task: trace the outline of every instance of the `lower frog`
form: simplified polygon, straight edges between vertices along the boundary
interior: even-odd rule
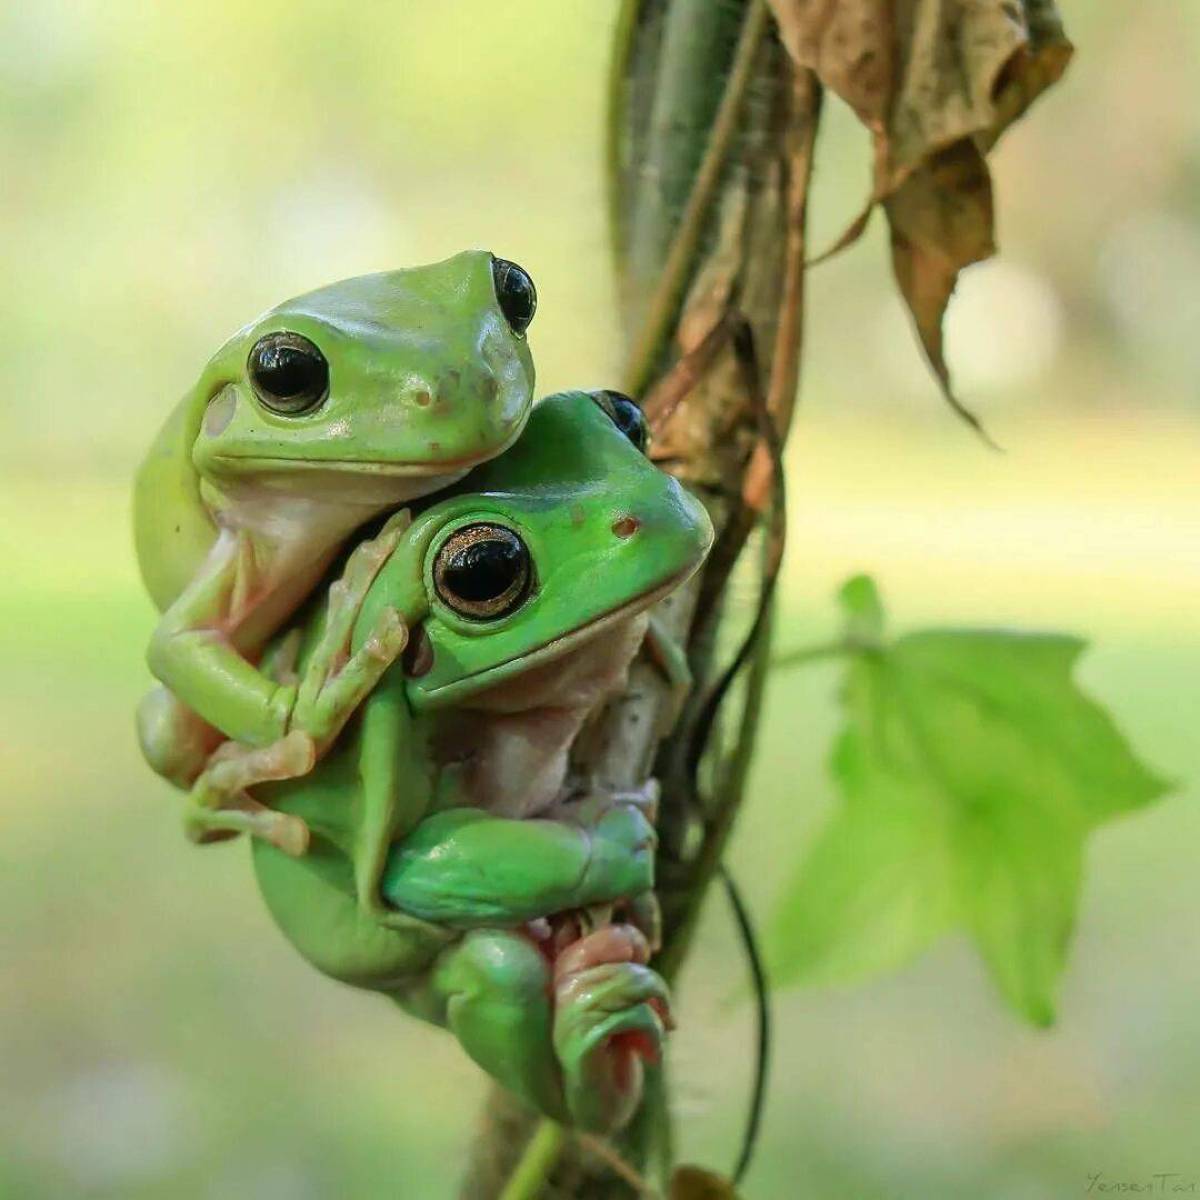
[[[405,653],[387,672],[326,758],[305,777],[253,786],[254,801],[304,822],[311,835],[307,854],[293,858],[263,839],[252,846],[258,883],[276,922],[306,959],[333,978],[385,993],[414,1014],[449,1028],[476,1062],[512,1091],[553,1118],[600,1132],[621,1126],[639,1102],[643,1058],[656,1056],[669,1018],[666,986],[647,965],[652,940],[653,792],[569,795],[568,752],[582,725],[624,681],[628,666],[652,632],[648,610],[698,568],[712,540],[703,506],[643,456],[644,431],[636,405],[615,393],[575,393],[552,396],[534,408],[527,431],[514,447],[467,478],[457,493],[419,513],[373,581],[356,620],[350,651],[364,643],[382,610],[394,609],[413,633]],[[295,649],[299,668],[330,633],[318,611]],[[663,664],[679,661],[663,641],[654,657]],[[241,782],[254,785],[253,759]],[[224,765],[239,770],[235,751]]]

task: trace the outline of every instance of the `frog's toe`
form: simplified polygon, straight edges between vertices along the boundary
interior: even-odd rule
[[[246,833],[268,842],[292,857],[302,857],[308,850],[310,835],[306,822],[296,816],[271,810],[252,801],[244,801],[245,807],[229,808],[218,810],[202,807],[191,807],[185,819],[185,834],[193,843],[204,844],[220,841]]]
[[[630,925],[608,925],[576,941],[561,952],[556,959],[554,973],[556,985],[567,982],[579,973],[601,965],[631,962],[643,965],[649,961],[650,949],[646,939],[640,930]]]
[[[283,737],[265,747],[250,747],[234,742],[223,743],[209,758],[207,768],[193,787],[192,800],[198,806],[211,809],[220,809],[236,802],[248,788],[259,784],[296,778],[310,772],[316,763],[316,747],[312,737],[303,730],[292,730]]]
[[[392,515],[376,536],[360,543],[353,551],[348,559],[342,577],[357,608],[381,568],[396,548],[402,536],[411,524],[411,513],[405,508]]]
[[[310,831],[306,821],[291,814],[267,810],[260,814],[262,821],[262,829],[255,834],[269,842],[289,856],[296,858],[302,857],[307,853],[310,842]]]
[[[304,731],[294,730],[266,747],[249,747],[233,742],[225,742],[213,752],[203,773],[192,788],[184,829],[190,840],[202,843],[223,840],[244,832],[270,842],[289,855],[301,856],[308,850],[309,828],[300,818],[270,809],[248,796],[247,789],[262,783],[296,778],[309,772],[316,762],[316,749],[312,738]]]

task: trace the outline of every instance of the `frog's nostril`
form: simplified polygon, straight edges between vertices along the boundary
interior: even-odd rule
[[[618,518],[612,525],[612,532],[619,538],[629,538],[639,530],[642,525],[637,518],[631,515],[625,515]]]

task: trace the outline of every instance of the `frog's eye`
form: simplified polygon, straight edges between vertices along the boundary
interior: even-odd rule
[[[649,440],[649,432],[647,422],[641,409],[635,401],[628,396],[618,392],[609,390],[603,390],[590,393],[593,399],[606,413],[617,427],[639,451],[645,453]]]
[[[499,306],[514,333],[522,336],[533,319],[537,306],[537,296],[535,287],[529,274],[517,264],[506,259],[492,257],[492,269],[495,292]]]
[[[492,620],[505,616],[519,607],[529,593],[533,573],[530,553],[521,538],[507,527],[489,523],[480,523],[458,529],[447,539],[438,552],[433,567],[434,584],[438,597],[455,613],[474,620]]]
[[[249,355],[247,369],[254,391],[264,406],[274,413],[290,416],[303,415],[318,406],[327,394],[329,382],[329,365],[317,346],[304,336],[290,332],[274,332],[264,336],[256,342]]]

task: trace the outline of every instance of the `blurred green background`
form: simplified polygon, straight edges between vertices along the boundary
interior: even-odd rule
[[[437,1197],[451,1195],[484,1086],[450,1039],[403,1020],[385,1001],[328,983],[306,968],[268,923],[239,844],[198,851],[181,840],[176,799],[140,762],[131,727],[153,615],[136,578],[127,526],[130,472],[163,414],[226,334],[278,300],[333,279],[484,246],[522,262],[537,280],[542,304],[531,337],[542,389],[616,382],[618,359],[601,198],[602,99],[615,0],[333,4],[330,0],[40,0],[0,5],[0,348],[5,386],[0,406],[0,822],[0,1193],[17,1197]],[[1096,639],[1082,673],[1152,763],[1183,783],[1163,804],[1096,837],[1057,1029],[1033,1033],[1004,1010],[965,941],[947,942],[899,975],[852,991],[792,991],[778,1000],[779,1033],[762,1147],[746,1188],[751,1197],[1055,1200],[1168,1171],[1200,1191],[1200,698],[1200,106],[1197,94],[1200,6],[1062,0],[1078,61],[995,155],[1002,258],[967,273],[950,320],[950,356],[961,389],[1008,451],[989,454],[943,411],[892,291],[881,232],[813,274],[803,402],[790,453],[792,523],[780,641],[799,645],[829,632],[835,583],[859,568],[877,573],[899,627],[933,619],[1068,628]],[[683,1155],[718,1168],[731,1164],[749,1085],[752,1031],[740,956],[725,907],[714,901],[681,992],[673,1054]],[[834,668],[778,679],[733,863],[762,913],[833,800],[822,767],[836,722]],[[815,241],[832,239],[866,193],[868,147],[846,113],[832,104],[817,169]]]

